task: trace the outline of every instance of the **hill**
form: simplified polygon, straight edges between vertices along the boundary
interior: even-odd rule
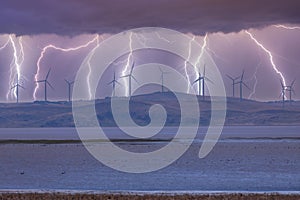
[[[74,127],[72,111],[72,104],[68,102],[34,102],[32,103],[21,103],[17,104],[13,103],[7,104],[4,103],[0,104],[0,127],[3,128],[40,127]],[[300,125],[300,102],[295,102],[287,103],[283,109],[281,102],[261,102],[250,100],[245,100],[241,102],[235,98],[227,98],[227,111],[225,125],[254,125],[258,126],[267,125]],[[180,108],[179,103],[173,93],[154,93],[134,96],[130,100],[130,113],[134,121],[140,125],[145,125],[149,123],[150,119],[148,113],[150,106],[154,104],[161,104],[167,111],[167,117],[166,126],[175,126],[179,125],[180,119]],[[111,111],[111,98],[96,100],[95,105],[99,122],[102,126],[116,126]],[[204,102],[201,97],[198,97],[201,112],[200,121],[200,125],[209,125],[211,110],[211,104],[208,96]],[[123,97],[116,97],[121,101],[127,99]]]

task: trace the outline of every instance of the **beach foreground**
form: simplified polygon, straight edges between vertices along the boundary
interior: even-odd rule
[[[117,171],[106,166],[97,160],[87,151],[82,143],[72,136],[64,135],[62,130],[54,129],[54,131],[61,134],[58,141],[48,137],[53,135],[46,131],[35,135],[31,135],[24,132],[24,139],[17,141],[14,133],[2,134],[0,146],[0,195],[2,199],[11,199],[19,197],[25,199],[39,199],[45,197],[44,199],[62,198],[69,199],[82,197],[91,198],[114,199],[134,199],[145,198],[152,199],[169,198],[186,199],[182,194],[188,194],[189,199],[198,198],[203,199],[208,198],[207,194],[215,194],[215,190],[220,194],[225,194],[224,199],[242,199],[238,194],[242,193],[245,199],[253,197],[249,194],[256,194],[259,198],[264,199],[268,197],[275,199],[300,199],[291,195],[300,194],[300,163],[300,140],[298,136],[298,127],[266,127],[258,128],[238,127],[234,129],[224,129],[221,138],[209,155],[202,159],[198,157],[199,149],[202,143],[200,134],[185,154],[169,166],[160,170],[148,173],[138,174],[132,174]],[[120,141],[115,142],[120,148],[135,152],[148,152],[162,147],[168,143],[164,140],[148,141]],[[269,196],[275,193],[280,194],[275,197]],[[132,192],[137,192],[134,198]],[[125,166],[131,162],[124,162]],[[162,198],[159,194],[166,194]],[[96,191],[94,194],[88,191]],[[213,198],[219,199],[219,195]],[[68,193],[64,191],[74,191]]]
[[[0,189],[5,190],[87,190],[124,192],[131,191],[157,191],[163,193],[167,191],[237,191],[257,191],[262,192],[299,191],[300,176],[299,172],[300,168],[299,162],[300,148],[299,141],[286,139],[280,140],[238,140],[220,141],[206,158],[199,159],[198,154],[200,144],[196,143],[178,160],[166,168],[154,172],[142,174],[130,174],[116,171],[104,165],[92,157],[80,143],[70,144],[16,144],[12,143],[0,145],[0,164],[1,169],[0,180]],[[122,148],[137,152],[160,147],[165,142],[139,142],[133,143],[118,143]]]
[[[74,200],[78,199],[83,200],[101,199],[120,200],[118,199],[125,200],[141,200],[139,199],[147,200],[151,199],[152,200],[176,200],[187,199],[191,200],[195,199],[204,200],[217,200],[221,199],[240,200],[253,200],[251,199],[260,200],[268,199],[277,200],[295,200],[300,198],[300,195],[269,194],[216,194],[194,195],[189,194],[175,195],[168,195],[164,194],[156,195],[148,195],[126,194],[75,194],[53,193],[18,193],[20,194],[14,193],[0,193],[0,199],[8,199],[15,200],[13,199],[34,200],[39,199],[43,200],[54,199],[70,199]]]

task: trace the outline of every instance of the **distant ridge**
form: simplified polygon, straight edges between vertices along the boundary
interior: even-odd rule
[[[52,102],[36,101],[32,103],[0,103],[0,128],[42,127],[72,127],[74,126],[71,102],[62,101]],[[300,101],[291,102],[291,105],[288,101],[283,109],[281,102],[260,102],[252,100],[245,100],[241,102],[238,98],[227,97],[227,113],[225,125],[229,126],[246,125],[264,126],[265,125],[300,125]],[[166,110],[168,114],[166,126],[178,126],[180,121],[180,106],[174,94],[170,92],[157,92],[155,93],[132,96],[130,100],[130,113],[133,120],[140,125],[147,125],[150,121],[148,114],[149,108],[154,104],[161,104]],[[109,127],[116,126],[110,109],[111,97],[101,99],[96,99],[95,105],[99,122],[102,126]],[[210,97],[207,96],[203,101],[202,96],[198,96],[198,100],[200,105],[201,114],[200,119],[200,125],[209,125],[211,110]],[[127,97],[114,97],[121,101],[129,98]],[[188,94],[182,94],[188,97]]]

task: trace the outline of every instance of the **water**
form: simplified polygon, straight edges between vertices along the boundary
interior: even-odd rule
[[[198,153],[201,143],[201,131],[206,131],[204,126],[197,137],[200,142],[195,142],[181,158],[171,165],[159,171],[143,174],[130,174],[116,171],[105,166],[91,156],[81,143],[67,144],[0,144],[0,189],[5,190],[16,189],[39,190],[86,190],[109,191],[167,191],[171,192],[180,191],[188,191],[192,192],[203,191],[300,191],[300,146],[299,133],[300,127],[225,127],[220,140],[209,155],[203,159],[198,159]],[[44,139],[61,139],[74,140],[79,139],[74,128],[47,128],[43,129],[0,129],[0,140],[17,139],[37,140]],[[119,145],[125,148],[133,148],[137,151],[141,149],[150,148],[161,145],[161,143],[143,142],[132,145],[132,142],[124,142]],[[107,134],[119,138],[124,135],[114,128],[110,128]],[[161,135],[171,136],[176,128],[167,128]]]
[[[300,126],[228,126],[223,128],[223,131],[220,138],[221,140],[228,139],[300,139]],[[0,128],[0,140],[63,140],[80,140],[75,128]],[[113,127],[104,127],[104,131],[110,139],[128,139],[132,138],[123,133],[119,128]],[[153,137],[153,139],[172,139],[178,128],[172,127],[168,127],[163,129],[160,133]],[[206,133],[207,127],[200,127],[197,135],[196,139],[202,139],[205,133]]]

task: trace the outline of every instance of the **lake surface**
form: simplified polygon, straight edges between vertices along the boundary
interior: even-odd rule
[[[224,126],[220,139],[262,139],[272,139],[289,138],[300,139],[300,126]],[[80,139],[75,128],[0,128],[0,140],[6,140],[10,139],[15,140],[78,140]],[[106,135],[111,139],[129,139],[132,138],[125,134],[119,129],[115,127],[108,128],[106,127],[103,129]],[[177,128],[173,127],[168,127],[163,129],[160,133],[153,137],[153,139],[172,139],[176,133]],[[202,139],[207,130],[207,127],[200,127],[197,134],[196,139]],[[89,130],[93,131],[96,130],[92,128]]]
[[[108,191],[188,191],[192,192],[207,191],[300,191],[300,127],[252,127],[225,127],[222,134],[221,139],[207,157],[199,159],[198,155],[205,127],[200,130],[196,140],[185,154],[178,160],[171,165],[158,171],[144,174],[132,174],[120,172],[107,167],[91,156],[81,143],[65,144],[42,144],[38,143],[26,144],[4,143],[0,145],[0,190],[14,189],[55,190],[85,190]],[[44,129],[0,129],[0,140],[16,139],[21,140],[56,140],[75,140],[79,139],[74,128],[46,128]],[[123,142],[118,144],[122,148],[137,151],[159,147],[166,142]],[[112,138],[124,138],[124,134],[115,128],[107,128],[106,132]],[[159,138],[170,137],[177,131],[173,128],[167,128],[160,134]]]

